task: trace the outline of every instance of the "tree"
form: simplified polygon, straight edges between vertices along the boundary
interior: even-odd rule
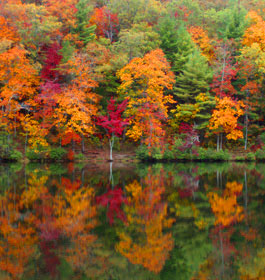
[[[79,38],[84,44],[85,45],[96,37],[95,35],[96,25],[92,25],[90,26],[88,18],[90,13],[92,9],[92,7],[88,5],[89,1],[87,0],[79,0],[79,1],[76,6],[77,10],[76,15],[77,26],[75,30],[79,35]]]
[[[126,64],[136,57],[143,57],[146,53],[150,51],[158,48],[160,44],[159,35],[152,28],[152,27],[147,25],[147,23],[141,23],[137,24],[134,24],[131,29],[124,29],[120,31],[119,36],[119,40],[114,44],[115,50],[119,56],[125,56],[125,64]]]
[[[130,117],[130,126],[126,134],[135,141],[140,140],[150,147],[158,143],[160,138],[164,135],[164,131],[162,128],[162,120],[166,120],[167,116],[167,104],[173,102],[173,101],[171,96],[165,96],[163,92],[165,88],[170,89],[174,81],[174,76],[166,59],[162,50],[158,49],[147,54],[142,58],[135,58],[130,63],[116,73],[122,82],[119,88],[119,94],[128,100],[128,105],[125,112],[126,116]]]
[[[125,127],[125,126],[129,124],[128,120],[124,119],[123,121],[122,116],[122,114],[126,109],[128,101],[124,100],[121,104],[115,104],[115,99],[111,98],[108,104],[107,109],[107,116],[100,116],[99,115],[97,124],[102,127],[107,131],[107,137],[109,138],[110,152],[110,161],[113,161],[112,152],[114,144],[115,137],[121,137]]]
[[[156,24],[163,10],[163,6],[162,6],[160,1],[156,0],[128,0],[124,1],[114,0],[110,0],[108,3],[108,8],[114,13],[118,16],[120,24],[121,29],[129,29],[134,24],[142,22],[146,22],[152,26]]]
[[[243,45],[247,46],[251,46],[254,43],[258,43],[260,47],[264,52],[265,48],[265,22],[262,18],[262,17],[257,14],[256,12],[252,11],[250,11],[247,16],[251,20],[252,24],[249,28],[247,28],[243,37],[243,42],[242,40]]]
[[[56,101],[58,105],[55,109],[55,114],[56,118],[55,123],[58,127],[62,127],[65,133],[74,132],[83,135],[91,135],[94,131],[95,125],[93,119],[96,115],[98,110],[97,105],[99,101],[99,96],[92,90],[98,86],[98,82],[94,80],[94,74],[90,56],[84,52],[76,52],[68,62],[66,66],[67,67],[66,72],[70,75],[71,79],[68,85],[67,84],[63,87],[61,92],[56,97]]]
[[[199,26],[191,26],[188,30],[191,35],[193,42],[197,44],[199,46],[202,53],[207,59],[210,62],[212,62],[215,57],[214,48],[211,44],[211,42],[206,31],[201,27]]]
[[[112,42],[117,34],[118,33],[118,29],[119,21],[117,15],[118,14],[111,13],[111,12],[108,7],[104,6],[100,8],[95,8],[94,12],[91,17],[90,19],[90,23],[96,25],[96,32],[98,36],[103,36],[107,38]]]
[[[209,84],[212,78],[212,73],[207,63],[206,58],[199,53],[199,51],[195,51],[187,57],[188,61],[184,64],[182,70],[180,74],[176,76],[176,82],[173,89],[173,92],[176,97],[178,104],[177,109],[172,111],[175,115],[176,121],[181,122],[186,120],[182,118],[184,117],[189,122],[193,122],[198,125],[198,129],[203,129],[207,126],[210,116],[208,112],[213,108],[214,104],[214,100],[212,96],[208,93],[209,88]],[[187,107],[191,105],[191,108]]]
[[[57,18],[60,23],[62,23],[60,30],[61,33],[63,37],[64,37],[68,36],[70,31],[73,30],[76,26],[76,14],[78,10],[76,6],[78,4],[79,0],[64,0],[63,5],[62,7],[62,2],[58,2],[57,0],[43,0],[43,4],[46,9],[49,13],[51,15]]]
[[[41,51],[41,47],[46,44],[50,44],[52,40],[60,34],[60,29],[62,25],[57,18],[51,15],[45,6],[41,5],[31,4],[23,4],[19,1],[18,3],[12,3],[8,4],[5,8],[8,13],[8,17],[12,18],[12,23],[17,29],[17,31],[21,39],[20,40],[21,44],[23,44],[24,48],[29,51],[29,55],[36,61],[40,60],[39,52]]]
[[[236,94],[237,92],[232,81],[236,80],[236,76],[238,71],[238,67],[233,58],[232,55],[233,52],[232,41],[224,42],[220,41],[217,47],[216,54],[216,60],[213,66],[214,72],[213,80],[211,84],[211,90],[217,97],[232,96]]]
[[[164,52],[168,60],[171,64],[172,70],[177,77],[182,71],[184,65],[189,61],[190,57],[193,53],[196,48],[195,44],[192,40],[190,35],[183,24],[178,25],[175,19],[171,17],[166,17],[160,21],[158,25],[161,42],[161,48]]]
[[[239,138],[243,138],[243,134],[238,125],[238,118],[244,114],[243,109],[245,106],[242,101],[238,101],[234,100],[230,97],[226,96],[228,97],[220,98],[216,97],[216,108],[213,112],[210,120],[209,129],[214,130],[217,135],[217,150],[222,149],[222,132],[226,133],[226,138],[236,140]],[[221,133],[221,143],[219,140],[219,136]]]
[[[37,75],[37,71],[31,61],[27,57],[25,50],[18,46],[14,46],[5,50],[5,51],[0,53],[0,102],[1,110],[0,112],[2,125],[6,125],[6,131],[10,134],[13,129],[15,136],[19,120],[18,115],[21,110],[30,111],[33,104],[34,97],[37,91],[39,84],[39,79]]]
[[[209,92],[209,87],[212,77],[212,72],[209,66],[206,58],[202,56],[192,39],[186,28],[182,23],[178,23],[173,17],[165,17],[159,24],[159,32],[162,43],[161,42],[161,47],[164,51],[168,60],[171,62],[172,68],[171,68],[175,75],[176,79],[175,83],[171,92],[178,104],[177,108],[170,111],[173,115],[171,125],[176,129],[181,122],[186,122],[198,124],[198,128],[201,129],[206,127],[210,116],[207,112],[214,106],[214,101]]]

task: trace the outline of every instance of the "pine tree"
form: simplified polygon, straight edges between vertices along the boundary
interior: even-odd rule
[[[79,38],[85,45],[92,40],[95,39],[95,35],[96,25],[89,26],[89,20],[88,15],[91,10],[91,8],[92,7],[88,6],[89,0],[80,0],[76,6],[76,7],[78,10],[76,14],[77,23],[77,27],[75,31],[77,33],[79,33]]]
[[[161,47],[165,54],[168,61],[170,61],[172,67],[172,71],[177,75],[181,73],[183,66],[189,59],[189,55],[193,53],[196,48],[195,44],[192,40],[190,35],[183,24],[180,24],[173,18],[168,17],[163,19],[160,23],[159,27],[159,31],[161,42]]]
[[[181,73],[176,77],[176,81],[174,89],[174,94],[177,96],[178,100],[184,103],[192,103],[197,95],[201,93],[206,93],[209,87],[209,83],[212,78],[212,73],[208,65],[205,57],[201,55],[198,50],[194,50],[194,52],[187,57],[187,62],[182,66]]]
[[[206,127],[211,116],[209,113],[214,106],[215,102],[214,98],[208,93],[209,87],[212,77],[212,73],[208,65],[207,60],[200,52],[192,39],[186,28],[182,23],[178,23],[174,18],[164,18],[160,23],[160,28],[159,32],[161,37],[161,46],[165,53],[167,58],[171,63],[172,69],[176,77],[176,81],[172,92],[177,103],[177,108],[172,110],[173,116],[171,123],[173,127],[177,127],[180,122],[195,123],[199,125],[198,128],[204,128]]]
[[[208,65],[205,57],[200,54],[199,50],[195,49],[193,53],[188,56],[188,61],[184,64],[181,72],[176,78],[176,82],[173,91],[177,99],[179,105],[175,111],[177,114],[175,115],[180,122],[186,119],[186,122],[192,122],[198,125],[197,129],[201,129],[206,127],[211,116],[209,113],[214,106],[215,102],[213,97],[208,92],[209,88],[209,84],[212,78],[212,73]]]

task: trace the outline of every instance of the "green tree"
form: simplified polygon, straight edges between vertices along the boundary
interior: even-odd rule
[[[79,38],[85,45],[96,37],[95,34],[96,25],[89,26],[89,13],[92,11],[93,7],[89,6],[89,0],[80,0],[77,4],[76,6],[77,10],[76,16],[77,26],[75,32],[79,34]]]
[[[210,114],[208,113],[215,104],[214,98],[208,93],[209,87],[212,77],[212,72],[209,66],[206,58],[202,56],[192,39],[185,26],[181,23],[179,27],[177,21],[173,18],[167,17],[160,22],[159,31],[162,41],[161,46],[165,53],[168,59],[171,63],[172,69],[176,77],[176,81],[173,88],[173,93],[178,104],[176,109],[172,110],[173,116],[171,123],[172,127],[177,127],[179,122],[194,122],[199,125],[199,129],[205,128],[207,126],[207,122],[210,118]]]

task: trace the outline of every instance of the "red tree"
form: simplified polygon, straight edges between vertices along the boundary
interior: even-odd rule
[[[130,124],[129,123],[127,119],[122,119],[122,114],[125,110],[127,106],[128,101],[124,100],[121,104],[115,104],[116,101],[112,98],[111,98],[108,104],[107,109],[108,112],[106,116],[102,116],[98,117],[98,121],[97,124],[102,127],[107,131],[107,137],[109,138],[110,150],[110,161],[113,161],[112,152],[113,149],[115,136],[119,138],[122,134],[126,125]]]
[[[113,40],[114,35],[118,33],[118,29],[117,28],[119,24],[119,21],[117,15],[110,12],[106,6],[104,6],[100,8],[95,8],[93,15],[91,16],[90,23],[95,25],[96,23],[97,27],[96,31],[98,36],[103,36],[107,38],[112,42]]]

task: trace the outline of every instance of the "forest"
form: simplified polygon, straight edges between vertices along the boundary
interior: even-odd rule
[[[89,150],[106,149],[110,151],[109,159],[113,160],[112,151],[133,151],[140,160],[170,161],[179,160],[265,160],[265,126],[264,122],[265,62],[265,1],[260,0],[62,0],[1,0],[0,8],[0,159],[8,161],[18,161],[24,159],[35,161],[85,160]]]

